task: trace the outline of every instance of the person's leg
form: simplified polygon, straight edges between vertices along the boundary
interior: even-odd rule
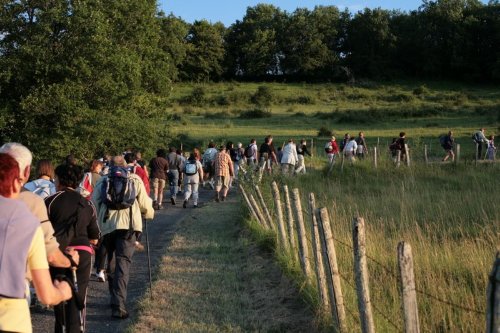
[[[91,254],[88,252],[79,250],[78,252],[80,257],[79,262],[78,268],[76,272],[78,288],[78,295],[80,299],[83,303],[83,309],[79,309],[76,302],[74,298],[67,302],[67,307],[66,318],[67,322],[68,332],[73,333],[80,333],[80,310],[82,314],[81,318],[82,322],[81,324],[85,327],[85,319],[86,315],[85,308],[85,303],[91,268]],[[73,281],[72,273],[70,272],[71,277],[71,281]]]
[[[158,204],[158,200],[159,180],[158,178],[153,178],[152,187],[152,192],[153,206],[156,210]]]
[[[216,177],[215,188],[215,201],[218,202],[219,202],[220,198],[220,192],[222,188],[223,184],[223,177],[219,176]]]
[[[107,234],[103,237],[103,245],[105,246],[107,253],[107,269],[108,289],[110,294],[111,302],[111,306],[113,306],[114,293],[113,286],[113,281],[115,273],[115,265],[116,263],[114,259],[114,255],[116,247],[116,230],[114,232]]]
[[[124,230],[116,239],[115,262],[115,272],[113,282],[113,300],[112,298],[113,309],[118,310],[122,312],[126,312],[126,302],[131,260],[134,253],[136,236],[133,233],[130,237],[128,230]]]
[[[192,188],[192,184],[188,183],[185,183],[184,187],[185,189],[184,193],[184,197],[183,208],[186,208],[188,203],[188,201],[191,195]]]
[[[158,198],[157,205],[158,203],[158,208],[161,208],[162,206],[163,198],[165,189],[166,181],[165,179],[159,179],[158,182]]]
[[[262,179],[263,174],[267,164],[267,160],[265,158],[261,158],[259,165],[259,176],[258,181],[260,182]]]
[[[98,245],[97,249],[95,253],[95,265],[96,273],[104,272],[106,265],[106,260],[107,254],[106,247],[103,243],[104,239],[102,237]],[[104,276],[105,275],[101,276],[104,277]],[[98,278],[99,280],[99,275]]]
[[[171,177],[170,184],[170,192],[171,196],[172,204],[175,204],[175,202],[178,190],[178,186],[177,186],[179,178],[179,174],[178,170],[170,170]]]
[[[298,162],[297,168],[294,172],[298,174],[302,172],[305,173],[304,158],[304,156],[302,155],[298,155]]]
[[[225,177],[221,177],[222,181],[222,189],[221,193],[222,195],[221,200],[224,201],[227,195],[229,188],[229,179],[228,179]]]
[[[193,184],[191,184],[192,188],[192,191],[193,203],[196,208],[198,205],[199,191],[198,193],[199,184],[197,183]]]

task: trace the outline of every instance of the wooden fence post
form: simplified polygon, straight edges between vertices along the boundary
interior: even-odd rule
[[[255,185],[254,188],[256,192],[257,196],[258,199],[264,211],[265,217],[266,217],[269,224],[269,225],[273,231],[276,231],[273,221],[267,206],[261,192],[259,187],[257,186],[259,185]]]
[[[286,232],[284,223],[283,219],[283,215],[282,211],[281,202],[279,191],[277,184],[273,181],[271,185],[272,187],[272,191],[275,204],[276,213],[278,222],[278,228],[282,245],[283,248],[287,250],[289,249],[288,242],[286,236]]]
[[[288,186],[287,185],[283,185],[285,207],[287,218],[288,235],[288,239],[290,243],[291,249],[294,259],[298,261],[299,257],[298,255],[296,241],[295,236],[295,232],[293,214],[290,198]]]
[[[424,145],[424,158],[425,164],[428,164],[429,163],[428,158],[428,146],[426,145]]]
[[[460,153],[461,149],[460,144],[457,144],[456,147],[455,160],[455,164],[458,164],[460,157]]]
[[[410,152],[409,148],[407,144],[406,143],[404,147],[405,151],[406,160],[406,164],[409,168],[410,164]]]
[[[374,168],[377,169],[378,165],[378,159],[377,161],[378,157],[377,152],[377,147],[374,147]]]
[[[400,167],[401,157],[401,150],[397,150],[396,153],[397,151],[396,162],[396,167]]]
[[[310,260],[309,251],[303,217],[300,194],[298,189],[294,188],[292,191],[292,197],[294,202],[294,206],[297,220],[299,241],[300,254],[301,264],[303,270],[308,280],[310,280],[312,276],[311,273]]]
[[[248,208],[253,216],[257,222],[261,223],[258,216],[247,195],[246,192],[242,186],[243,185],[239,185],[239,188],[243,196],[245,201],[247,204]]]
[[[493,265],[493,268],[491,273],[487,290],[487,310],[486,314],[487,318],[486,333],[496,333],[500,332],[500,252],[497,252],[496,259]]]
[[[327,266],[329,269],[329,275],[331,282],[330,288],[329,288],[331,300],[332,308],[340,332],[347,332],[346,318],[343,295],[341,287],[340,277],[333,236],[330,223],[328,212],[326,208],[316,209],[317,218],[322,236],[323,244],[323,252],[327,261]]]
[[[261,210],[254,198],[252,194],[249,195],[250,202],[253,206],[258,217],[261,225],[266,229],[269,229],[269,227]]]
[[[363,218],[354,218],[353,223],[353,235],[354,257],[354,265],[356,285],[356,289],[358,297],[358,305],[361,322],[361,328],[363,333],[374,333],[375,331],[374,323],[371,305],[369,286],[369,280],[366,253],[365,224]]]
[[[399,270],[401,281],[400,279],[401,284],[402,300],[404,315],[405,333],[420,333],[418,310],[416,294],[412,252],[411,247],[408,243],[400,242],[397,247]]]
[[[330,305],[329,295],[328,291],[327,280],[325,273],[323,258],[323,248],[320,236],[320,234],[315,212],[316,211],[315,204],[315,198],[314,193],[310,193],[309,198],[309,208],[311,215],[311,220],[313,243],[313,249],[315,261],[317,282],[318,288],[319,293],[322,306],[322,314],[326,314],[329,309]]]

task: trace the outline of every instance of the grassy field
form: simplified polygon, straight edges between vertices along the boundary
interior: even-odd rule
[[[470,86],[444,82],[428,83],[404,82],[389,84],[364,82],[356,86],[337,84],[261,84],[225,83],[201,85],[174,85],[168,113],[175,113],[176,130],[187,147],[196,145],[205,146],[210,139],[221,143],[227,140],[246,143],[253,136],[261,143],[265,135],[272,134],[278,146],[289,137],[315,139],[315,157],[306,164],[314,167],[307,175],[291,179],[278,179],[281,183],[300,188],[304,198],[309,191],[316,193],[318,204],[329,208],[335,237],[344,244],[351,244],[351,221],[354,216],[363,216],[367,222],[369,255],[397,273],[396,248],[398,241],[405,240],[413,246],[417,289],[457,304],[484,312],[487,276],[500,241],[499,164],[482,164],[476,167],[470,162],[473,156],[472,133],[480,127],[486,127],[486,135],[498,133],[500,128],[500,88],[485,86]],[[353,134],[364,130],[370,147],[378,145],[382,156],[379,169],[375,170],[370,160],[360,162],[341,171],[338,164],[330,175],[326,175],[323,147],[327,137],[318,137],[318,131],[322,128],[339,136],[346,132]],[[418,297],[422,332],[476,332],[484,329],[485,315],[465,311],[439,302],[420,293]],[[396,277],[374,262],[369,262],[373,303],[398,326],[402,327],[402,316]],[[423,147],[427,144],[431,160],[437,161],[444,155],[437,137],[451,129],[462,147],[462,165],[423,165]],[[387,143],[401,131],[406,131],[414,163],[412,167],[395,169],[386,157]],[[352,281],[352,249],[339,243],[337,247],[341,272]],[[355,292],[344,280],[343,287],[349,309],[356,312]],[[397,331],[381,314],[374,313],[378,331]],[[294,267],[290,259],[280,258],[284,267]],[[348,316],[351,328],[359,325],[353,317]],[[267,192],[270,186],[262,185]]]

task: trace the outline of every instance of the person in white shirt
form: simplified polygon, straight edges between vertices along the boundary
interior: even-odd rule
[[[352,164],[355,160],[355,156],[358,148],[358,144],[356,142],[354,137],[351,137],[349,142],[345,145],[343,152],[344,155],[346,159],[348,159]]]
[[[289,174],[293,174],[295,170],[295,165],[297,164],[298,160],[297,152],[295,142],[291,139],[289,139],[288,144],[284,146],[283,150],[283,154],[280,162],[283,174],[287,175]]]

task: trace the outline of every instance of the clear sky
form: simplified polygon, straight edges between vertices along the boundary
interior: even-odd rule
[[[311,9],[318,5],[334,5],[342,9],[347,8],[352,12],[356,12],[366,7],[370,8],[399,9],[407,11],[416,9],[422,4],[422,0],[345,0],[331,1],[317,0],[311,1],[301,0],[281,0],[265,1],[243,0],[159,0],[160,8],[167,14],[172,12],[175,16],[179,16],[184,20],[191,23],[195,20],[207,19],[213,23],[218,21],[223,22],[225,26],[229,26],[237,20],[241,20],[245,14],[247,7],[252,7],[259,3],[269,3],[289,12],[293,12],[298,7],[306,7]],[[482,0],[483,3],[487,3],[487,0]]]

